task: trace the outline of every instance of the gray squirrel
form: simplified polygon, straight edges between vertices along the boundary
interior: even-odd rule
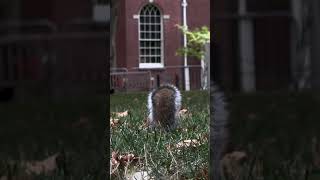
[[[227,109],[227,104],[225,94],[221,91],[217,85],[211,82],[210,91],[210,155],[211,178],[215,180],[220,180],[222,177],[223,170],[221,166],[221,160],[223,156],[226,152],[228,141],[229,135],[228,124],[229,112]],[[179,118],[179,111],[181,107],[181,94],[179,90],[174,86],[170,84],[166,84],[155,89],[149,93],[148,98],[148,108],[149,112],[148,121],[149,127],[153,128],[159,126],[164,128],[167,130],[175,129],[178,124]]]
[[[218,180],[222,179],[224,173],[221,165],[221,161],[223,157],[226,152],[229,145],[229,112],[227,108],[227,104],[225,95],[214,82],[211,82],[210,89],[210,100],[211,104],[210,109],[210,160],[211,166],[210,164],[211,170],[211,179]]]
[[[178,124],[179,120],[179,113],[181,106],[181,94],[177,87],[171,84],[164,84],[159,87],[151,91],[148,96],[148,109],[149,113],[148,118],[148,124],[150,128],[154,128],[159,127],[168,131],[168,130],[172,130],[176,128]]]

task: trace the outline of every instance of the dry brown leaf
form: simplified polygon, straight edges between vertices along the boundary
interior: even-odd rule
[[[201,144],[198,140],[194,139],[190,140],[184,140],[180,142],[173,146],[169,144],[169,145],[166,146],[168,150],[170,150],[177,149],[178,151],[184,148],[195,147],[200,146]]]
[[[31,174],[38,174],[36,175],[43,174],[48,174],[54,170],[57,169],[56,158],[60,155],[57,153],[41,161],[30,161],[22,162],[23,166],[24,165],[26,173],[30,175]]]
[[[179,116],[183,118],[190,117],[193,115],[186,109],[181,109],[179,112]]]
[[[209,180],[209,173],[207,168],[203,168],[201,169],[200,169],[198,173],[196,175],[195,179],[198,180]]]
[[[178,112],[181,114],[187,113],[189,111],[186,109],[182,109]]]
[[[113,150],[112,154],[112,158],[110,159],[111,167],[110,165],[111,169],[111,172],[109,173],[113,174],[114,174],[114,173],[118,168],[120,164],[120,161],[118,159],[118,152],[114,152]]]
[[[140,160],[141,158],[137,157],[133,154],[131,153],[121,155],[120,156],[118,152],[113,151],[112,153],[111,162],[111,174],[113,174],[117,169],[120,166],[125,167],[123,166],[128,166],[129,164],[138,162],[139,158]]]
[[[128,116],[128,110],[127,110],[123,112],[119,112],[115,113],[117,118],[125,117]]]
[[[239,151],[236,151],[229,153],[224,156],[221,161],[221,165],[224,172],[222,173],[225,174],[232,179],[238,179],[238,176],[244,169],[243,163],[247,160],[247,154],[244,152]]]
[[[120,120],[116,118],[110,118],[110,125],[111,127],[115,127],[120,124]]]

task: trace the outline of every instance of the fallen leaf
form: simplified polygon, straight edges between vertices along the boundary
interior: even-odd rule
[[[30,175],[31,174],[38,174],[36,175],[43,174],[48,174],[54,170],[57,169],[56,158],[60,155],[57,153],[41,161],[28,161],[22,162],[22,164],[25,168],[26,173]]]
[[[112,128],[115,127],[120,124],[120,120],[116,118],[110,118],[110,125]]]
[[[113,150],[112,154],[112,158],[110,160],[110,165],[111,163],[110,168],[110,172],[111,170],[110,174],[114,174],[114,173],[118,168],[120,164],[120,161],[118,159],[118,152],[114,152]]]
[[[207,168],[203,168],[201,169],[200,169],[195,178],[197,180],[209,180],[209,173]]]
[[[198,140],[194,139],[190,140],[184,140],[180,142],[173,146],[169,144],[169,145],[166,146],[168,150],[178,149],[177,150],[179,151],[184,148],[192,147],[196,147],[201,145],[201,144]]]
[[[229,153],[224,156],[221,161],[221,165],[224,172],[222,173],[225,174],[232,179],[237,179],[238,176],[244,169],[243,163],[246,162],[247,158],[247,154],[244,152],[239,151],[236,151]]]
[[[190,117],[191,117],[192,114],[186,109],[181,109],[179,112],[179,116],[183,118]]]
[[[127,179],[132,180],[144,180],[151,179],[150,175],[148,174],[152,174],[150,172],[146,171],[139,171],[132,174],[133,175],[128,175]]]
[[[111,167],[111,174],[112,174],[116,171],[119,166],[124,167],[129,165],[130,164],[138,162],[141,158],[135,156],[134,154],[130,153],[125,154],[121,155],[120,156],[118,152],[113,151],[112,154],[111,161],[110,159]]]
[[[118,112],[116,113],[116,117],[118,117],[119,118],[128,116],[128,110],[127,110],[123,112]]]

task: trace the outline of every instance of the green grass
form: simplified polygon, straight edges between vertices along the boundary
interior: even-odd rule
[[[44,98],[34,99],[21,103],[0,103],[0,110],[1,117],[0,136],[1,147],[0,152],[0,177],[9,175],[16,176],[23,179],[27,179],[23,174],[23,168],[19,167],[20,161],[25,161],[42,160],[56,153],[60,153],[65,152],[64,166],[60,166],[49,176],[42,175],[37,178],[44,179],[100,179],[105,177],[105,161],[104,136],[106,125],[106,101],[108,101],[105,97],[97,96],[98,97],[76,98],[66,98],[51,102]],[[86,119],[83,124],[79,123],[81,118]],[[13,164],[8,163],[13,162],[18,165],[16,169]]]
[[[139,162],[126,166],[119,166],[115,171],[112,177],[114,179],[123,179],[124,175],[134,171],[144,170],[151,172],[151,176],[166,179],[172,178],[177,179],[194,179],[198,176],[200,172],[208,168],[209,150],[207,137],[209,132],[209,103],[208,92],[200,91],[193,92],[182,92],[182,107],[187,109],[193,115],[181,119],[181,127],[171,132],[152,131],[143,126],[144,120],[147,116],[147,93],[126,93],[112,95],[110,101],[110,106],[111,112],[120,112],[128,110],[130,114],[126,117],[120,119],[120,125],[111,129],[111,151],[118,152],[121,154],[131,153],[141,158]],[[173,146],[182,141],[196,139],[202,144],[195,147],[187,147],[183,149],[166,149],[169,145]]]

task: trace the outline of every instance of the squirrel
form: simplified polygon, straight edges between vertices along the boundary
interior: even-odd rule
[[[229,143],[229,112],[227,108],[227,104],[225,95],[215,83],[211,81],[210,90],[210,155],[211,153],[210,160],[212,169],[211,171],[213,179],[218,180],[222,178],[223,173],[223,169],[221,166],[221,161],[223,157],[227,150],[227,147]],[[170,84],[165,84],[154,90],[149,93],[148,98],[148,108],[149,112],[148,121],[149,127],[153,127],[152,128],[160,126],[167,130],[174,129],[178,125],[179,115],[179,111],[181,107],[181,94],[179,90],[174,86]]]
[[[217,180],[222,179],[224,172],[223,168],[221,165],[221,161],[223,157],[226,152],[229,145],[229,112],[227,108],[227,104],[225,95],[214,82],[211,82],[210,89],[210,103],[211,101],[210,112],[211,113],[210,118],[210,159],[212,171],[211,169],[211,175],[212,179]]]
[[[160,127],[166,130],[166,131],[175,129],[177,127],[179,120],[179,113],[181,106],[181,94],[177,87],[171,84],[164,84],[159,87],[151,91],[148,96],[148,109],[149,113],[148,118],[148,124],[150,128]]]

